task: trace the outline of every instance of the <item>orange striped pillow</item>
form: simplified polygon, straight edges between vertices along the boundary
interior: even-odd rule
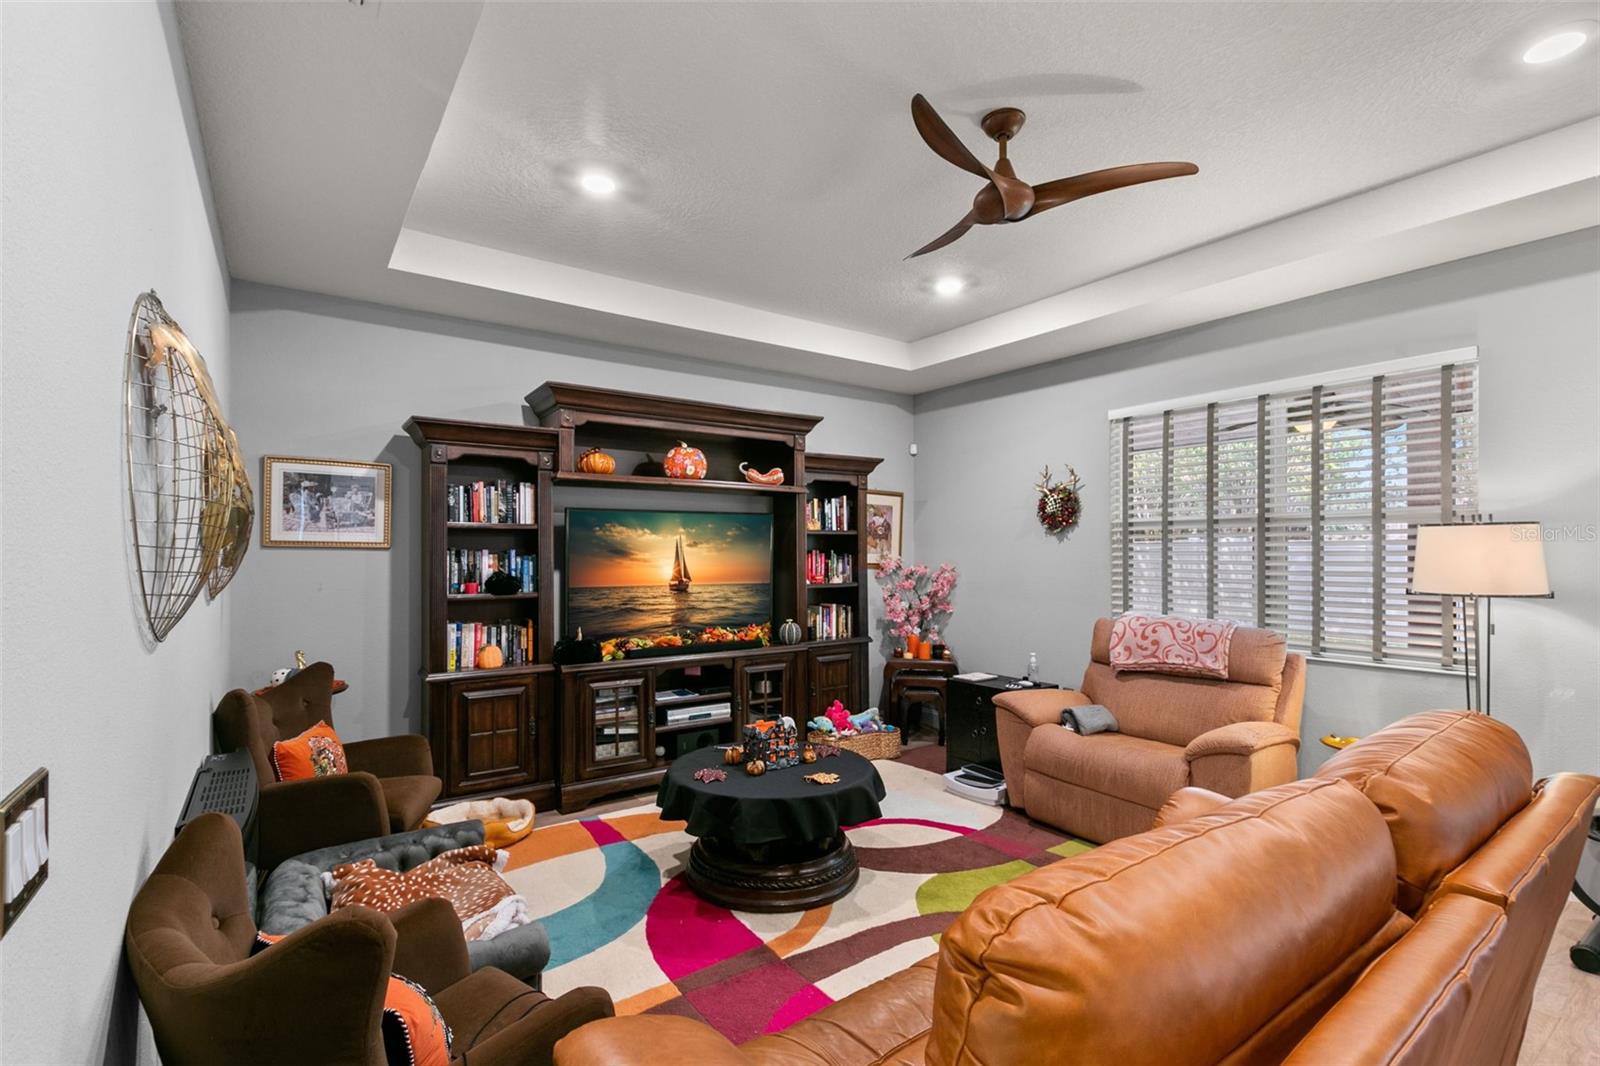
[[[321,721],[296,737],[274,743],[270,760],[276,781],[286,781],[348,773],[348,767],[343,746],[333,728],[325,721]]]

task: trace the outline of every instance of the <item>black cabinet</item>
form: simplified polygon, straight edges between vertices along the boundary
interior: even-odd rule
[[[982,681],[974,681],[951,678],[947,683],[946,704],[948,717],[947,734],[947,770],[955,770],[967,764],[980,764],[999,771],[1001,767],[996,735],[994,696],[1009,691],[1006,687],[1019,679],[1003,675]],[[1053,683],[1036,683],[1033,688],[1057,688]]]

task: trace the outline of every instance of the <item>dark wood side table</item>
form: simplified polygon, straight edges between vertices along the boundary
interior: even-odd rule
[[[955,659],[943,660],[894,657],[885,662],[879,705],[885,720],[905,732],[906,703],[929,703],[935,706],[939,723],[939,743],[945,744],[948,714],[947,689],[948,679],[960,670]]]
[[[999,674],[993,678],[981,681],[964,680],[952,677],[948,682],[946,703],[949,719],[946,771],[956,770],[968,764],[978,764],[999,771],[1001,767],[996,735],[994,696],[1012,690],[1007,687],[1021,679]],[[1054,683],[1036,682],[1031,688],[1054,689],[1060,687]]]

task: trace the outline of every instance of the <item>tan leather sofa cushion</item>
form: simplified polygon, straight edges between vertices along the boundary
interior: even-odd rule
[[[1353,989],[1319,1021],[1285,1061],[1296,1066],[1327,1066],[1338,1063],[1439,1064],[1462,1063],[1487,1064],[1503,1061],[1493,1050],[1503,1039],[1508,1018],[1494,1010],[1491,1001],[1504,984],[1498,968],[1507,926],[1504,913],[1486,901],[1462,896],[1441,898],[1422,915],[1409,933],[1372,966]]]
[[[1338,781],[1305,780],[1252,794],[1202,817],[1124,839],[987,890],[959,917],[942,939],[928,1062],[934,1066],[969,1066],[1058,1061],[1117,1064],[1272,1060],[1285,1054],[1370,961],[1410,925],[1393,907],[1394,859],[1382,817],[1353,787]]]
[[[1189,765],[1183,748],[1116,732],[1083,736],[1061,727],[1040,727],[1031,732],[1024,750],[1024,763],[1028,772],[1133,802],[1157,811],[1172,793],[1189,784]],[[1040,791],[1030,788],[1030,793],[1037,796]]]
[[[1093,661],[1086,670],[1081,689],[1091,700],[1112,710],[1123,733],[1182,747],[1206,731],[1237,722],[1273,720],[1277,707],[1277,692],[1274,688],[1248,683],[1145,673],[1114,673],[1109,665]]]
[[[938,957],[935,953],[908,968],[863,988],[779,1032],[760,1036],[740,1046],[740,1051],[753,1066],[919,1066],[923,1061],[932,1015],[934,980]]]
[[[1362,791],[1387,820],[1396,856],[1399,881],[1398,906],[1415,915],[1446,874],[1465,860],[1531,799],[1532,771],[1530,756],[1517,733],[1504,723],[1474,712],[1440,710],[1411,715],[1335,755],[1314,773],[1317,778],[1346,780]]]

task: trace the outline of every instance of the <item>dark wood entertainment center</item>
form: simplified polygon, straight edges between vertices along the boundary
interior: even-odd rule
[[[446,797],[517,796],[572,812],[606,796],[654,787],[676,755],[710,743],[727,743],[752,719],[787,714],[803,722],[838,699],[854,711],[867,705],[868,589],[864,516],[868,479],[880,458],[806,453],[806,438],[820,418],[549,382],[526,396],[535,427],[413,417],[405,426],[424,454],[421,503],[424,721]],[[556,494],[571,505],[605,491],[685,494],[685,505],[715,511],[716,494],[744,496],[773,515],[773,644],[761,647],[696,646],[686,652],[559,666],[552,660],[558,629]],[[452,624],[532,626],[532,638],[516,645],[529,661],[484,668],[452,660]],[[508,596],[464,591],[453,562],[484,552],[503,560],[533,555],[534,587]],[[518,520],[452,521],[452,501],[477,482],[520,490]],[[703,450],[710,468],[704,480],[667,479],[650,466],[681,441]],[[729,714],[666,724],[666,705],[729,707]],[[849,579],[808,581],[807,552],[822,553]],[[583,472],[578,461],[591,448],[602,449],[619,461],[613,474]],[[742,480],[740,461],[757,470],[782,469],[785,483],[772,487]],[[825,523],[807,523],[812,500],[841,501]],[[849,625],[849,635],[814,640],[813,611],[822,624]],[[800,643],[779,644],[780,627],[791,618],[803,628]]]

